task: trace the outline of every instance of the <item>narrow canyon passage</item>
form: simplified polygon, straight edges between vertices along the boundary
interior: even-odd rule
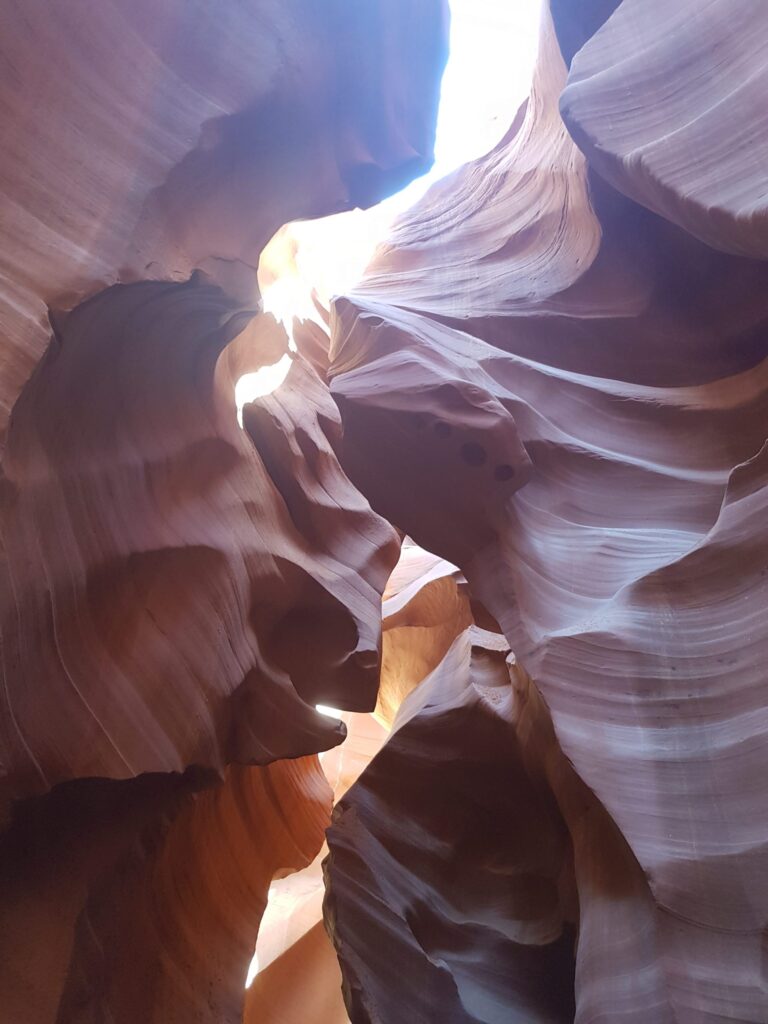
[[[520,6],[436,0],[254,0],[225,4],[164,0],[7,3],[1,3],[0,153],[0,529],[0,1021],[10,1024],[766,1024],[768,1020],[768,710],[768,246],[767,9],[755,0],[552,0]]]

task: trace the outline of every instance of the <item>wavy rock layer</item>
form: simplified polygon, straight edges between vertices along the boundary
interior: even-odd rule
[[[676,223],[715,248],[745,256],[768,258],[768,187],[764,170],[768,154],[768,130],[764,116],[768,74],[764,55],[768,41],[768,23],[763,6],[753,0],[721,0],[701,6],[693,3],[666,4],[653,0],[624,0],[609,20],[576,54],[561,105],[566,123],[595,168],[625,194]]]
[[[378,753],[404,698],[439,664],[458,634],[472,624],[467,593],[455,567],[406,541],[384,592],[381,682],[375,716],[340,712],[348,731],[344,742],[321,756],[323,769],[338,803]],[[244,1020],[256,1024],[288,1024],[312,1019],[315,1024],[331,1024],[348,1021],[341,990],[341,976],[333,947],[322,927],[323,877],[322,861],[328,851],[326,846],[308,868],[273,883],[270,889],[269,904],[261,924],[256,950],[258,972],[247,991]]]
[[[576,1021],[761,1022],[768,1014],[763,961],[768,835],[763,779],[768,765],[765,694],[767,569],[765,450],[768,404],[768,265],[733,255],[731,221],[708,220],[716,239],[696,229],[692,235],[634,203],[644,172],[628,160],[609,186],[598,177],[564,134],[555,109],[564,74],[546,57],[521,125],[495,152],[436,188],[402,222],[355,293],[334,305],[331,377],[344,419],[344,465],[379,513],[462,570],[474,596],[500,624],[520,664],[518,686],[530,709],[527,744],[537,754],[528,771],[544,774],[571,836],[579,900],[575,985]],[[427,869],[412,884],[401,877],[402,856],[382,905],[381,874],[364,872],[390,807],[374,815],[374,798],[397,801],[381,776],[359,781],[361,826],[348,822],[338,837],[342,867],[330,895],[352,1021],[396,1021],[395,1001],[368,972],[367,928],[380,928],[407,961],[422,948],[411,925],[436,876]],[[432,969],[434,1001],[452,1019],[462,972],[446,953],[476,949],[463,919],[449,912]],[[597,91],[617,72],[598,40],[611,39],[638,4],[624,3],[572,63],[574,97],[588,57],[597,63],[591,84]],[[636,98],[631,83],[611,98],[638,132],[665,107]],[[584,91],[582,117],[607,132],[610,123],[595,93]],[[408,1005],[419,1006],[419,995],[392,965],[378,964]],[[677,24],[675,68],[700,29]],[[672,60],[645,55],[644,74],[664,75]],[[526,233],[523,226],[530,207],[554,215]],[[451,764],[473,740],[467,730],[453,742]],[[542,55],[551,54],[552,27],[545,25]],[[537,703],[539,693],[551,712],[551,733]],[[756,205],[760,189],[748,173],[744,179]]]
[[[360,6],[337,0],[319,7],[310,0],[257,0],[231,5],[145,0],[75,0],[67,4],[3,5],[0,53],[6,72],[0,84],[4,153],[0,171],[3,244],[0,260],[0,411],[1,425],[47,342],[46,305],[70,306],[115,281],[185,276],[208,257],[243,261],[255,268],[261,248],[282,224],[297,217],[318,216],[378,201],[431,164],[440,73],[446,52],[444,3],[371,2]]]
[[[344,743],[320,756],[323,768],[338,803],[387,741],[388,730],[404,699],[441,663],[458,635],[473,625],[466,585],[455,567],[405,540],[398,563],[388,581],[382,604],[383,620],[381,685],[375,716],[339,712],[348,729]],[[287,1024],[311,1019],[318,1024],[333,1024],[348,1021],[341,990],[341,976],[331,943],[322,928],[323,874],[322,861],[328,851],[326,846],[311,865],[304,870],[273,883],[256,948],[258,971],[246,994],[245,1022]],[[393,808],[397,805],[398,781],[395,776],[391,798]]]
[[[402,705],[390,740],[335,810],[329,841],[327,916],[344,972],[346,1001],[353,1021],[393,1020],[407,1006],[409,1019],[421,1024],[439,1017],[453,1024],[521,1019],[564,1022],[573,1019],[573,938],[565,924],[561,886],[568,887],[569,857],[567,834],[551,797],[528,776],[512,722],[512,696],[503,638],[470,627],[459,635],[440,664]]]
[[[65,6],[4,4],[0,45],[0,114],[4,144],[0,165],[0,430],[4,447],[0,492],[0,810],[1,1006],[17,1024],[232,1022],[242,1019],[245,975],[272,876],[307,867],[320,850],[332,798],[314,760],[296,759],[339,744],[345,727],[315,713],[316,701],[365,712],[375,707],[380,655],[381,593],[397,554],[397,535],[372,510],[338,465],[340,422],[327,388],[299,356],[280,395],[245,411],[242,431],[235,410],[235,381],[286,354],[286,333],[260,311],[255,269],[265,243],[284,222],[374,203],[430,166],[447,25],[443,1],[366,3],[255,0],[234,4],[75,0]]]
[[[768,283],[763,97],[766,15],[757,2],[555,1],[544,17],[539,65],[530,98],[495,151],[453,174],[401,220],[356,292],[334,304],[329,352],[319,324],[304,325],[285,387],[236,417],[234,381],[286,354],[286,332],[259,312],[254,269],[265,242],[284,221],[373,203],[430,164],[445,36],[445,3],[264,1],[234,4],[74,1],[64,5],[8,5],[3,13],[0,298],[0,428],[3,432],[0,588],[0,1005],[19,1024],[189,1024],[344,1019],[331,947],[319,928],[319,856],[333,796],[312,754],[336,747],[323,764],[340,799],[329,837],[327,916],[352,1024],[506,1024],[510,1019],[595,1024],[718,1024],[768,1021],[765,969],[768,859],[765,667],[768,662]],[[243,982],[270,890],[288,905],[283,931],[264,931],[265,968],[245,996]],[[385,591],[399,543],[392,525],[436,554],[410,546]],[[344,726],[314,712],[317,701],[340,707],[353,735],[344,749]],[[373,759],[382,730],[350,715],[374,710],[393,735]]]
[[[320,847],[332,797],[314,757],[258,768],[236,767],[216,786],[202,776],[149,775],[126,782],[86,780],[71,783],[22,807],[0,845],[4,882],[0,904],[4,949],[0,979],[9,1021],[64,1024],[109,1020],[122,1024],[144,1021],[171,1024],[192,1020],[234,1023],[242,1019],[245,975],[272,876],[305,867]]]
[[[394,534],[370,509],[339,468],[328,436],[339,428],[327,391],[298,362],[280,399],[247,416],[245,433],[235,419],[232,372],[239,353],[258,352],[258,338],[241,334],[252,314],[239,309],[216,287],[196,282],[185,285],[149,283],[113,288],[71,313],[14,410],[5,462],[3,658],[5,675],[2,755],[8,793],[16,799],[83,776],[120,778],[199,765],[219,770],[232,761],[257,764],[327,748],[342,739],[336,727],[308,706],[323,701],[361,710],[374,706],[378,673],[379,598],[395,555]],[[294,476],[287,445],[303,468],[301,477]],[[269,317],[248,330],[277,331]],[[292,397],[297,376],[305,396],[299,403]]]

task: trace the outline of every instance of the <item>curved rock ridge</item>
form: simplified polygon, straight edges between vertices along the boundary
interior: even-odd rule
[[[764,465],[768,417],[768,310],[764,263],[728,254],[730,222],[712,218],[715,248],[634,203],[587,170],[588,205],[567,206],[570,178],[542,157],[541,140],[553,137],[553,119],[534,105],[527,141],[494,194],[506,194],[505,223],[523,222],[532,194],[550,195],[552,207],[580,220],[600,249],[577,267],[575,243],[548,246],[547,259],[555,263],[520,305],[487,302],[493,272],[504,296],[521,294],[531,270],[525,231],[514,231],[501,268],[488,269],[495,228],[478,239],[440,234],[455,210],[472,209],[466,184],[474,177],[477,202],[492,209],[472,168],[437,187],[408,215],[354,293],[333,305],[330,377],[344,423],[343,464],[377,511],[421,544],[460,567],[474,596],[495,619],[552,715],[552,753],[574,768],[581,797],[567,798],[548,780],[572,837],[579,897],[575,1021],[759,1022],[768,1016],[764,974],[768,818],[761,784],[767,765],[765,684],[768,546]],[[352,1021],[365,1021],[384,985],[368,974],[353,934],[370,926],[367,907],[351,908],[352,883],[340,883],[350,920],[335,919]],[[389,805],[355,833],[351,817],[338,842],[360,881],[359,850],[395,811]],[[405,914],[413,896],[390,923],[392,942],[414,943]],[[629,126],[633,118],[632,91],[612,95]],[[585,115],[606,126],[598,98],[584,93]],[[629,2],[603,25],[606,38],[635,5]],[[456,994],[444,987],[436,997],[450,1015]],[[679,26],[676,62],[688,39]],[[401,980],[405,1002],[420,998]],[[596,65],[595,88],[610,75]],[[409,796],[385,790],[393,805]],[[752,178],[755,204],[763,184]],[[560,237],[579,238],[573,224]],[[396,1020],[393,1002],[382,1019]]]
[[[322,905],[324,893],[322,862],[328,852],[325,844],[309,866],[285,878],[276,879],[270,887],[268,904],[260,924],[256,952],[258,970],[245,994],[244,1024],[289,1024],[312,1020],[313,1024],[347,1024],[348,1019],[342,998],[340,969],[333,947],[323,927]],[[378,752],[388,733],[370,714],[339,712],[348,730],[343,744],[320,756],[323,771],[333,791],[334,801],[340,799]],[[330,814],[325,824],[330,826]]]
[[[375,714],[338,713],[348,729],[344,743],[321,755],[322,768],[333,790],[335,803],[341,800],[386,742],[389,729],[404,698],[439,664],[458,635],[472,624],[471,604],[465,583],[455,566],[421,549],[406,537],[398,561],[386,585],[382,604],[383,622],[381,685]],[[256,947],[258,971],[247,991],[244,1021],[297,1023],[310,1017],[317,1024],[348,1020],[341,992],[341,977],[333,948],[322,927],[323,874],[321,864],[328,851],[325,845],[310,867],[272,884]],[[286,992],[286,977],[292,979]]]
[[[401,556],[386,587],[382,604],[383,626],[381,675],[375,715],[387,728],[391,728],[402,701],[438,665],[459,632],[473,623],[469,597],[459,583],[462,579],[456,567],[407,541],[401,550]]]
[[[435,670],[426,670],[397,710],[391,740],[340,803],[330,834],[328,916],[347,980],[345,988],[352,1021],[401,1020],[404,1006],[419,1019],[505,1021],[525,1002],[520,1019],[573,1019],[574,969],[580,1021],[615,1015],[626,1021],[671,1020],[654,907],[646,877],[612,819],[576,773],[558,744],[547,707],[500,635],[455,622],[452,645],[446,654],[440,633],[432,632],[438,654]],[[510,825],[521,818],[526,834],[543,810],[558,824],[555,833],[569,850],[557,879],[557,906],[568,923],[578,921],[578,958],[565,954],[549,961],[547,984],[560,1011],[531,994],[507,961],[502,982],[497,977],[501,948],[478,940],[466,913],[451,915],[442,935],[450,938],[450,958],[440,957],[413,927],[421,908],[445,905],[444,885],[433,864],[438,857],[458,899],[477,898],[478,885],[467,885],[473,856],[485,855],[489,869],[484,878],[483,925],[487,927],[493,911],[509,906],[510,877],[498,864],[522,848]],[[330,970],[319,980],[326,950],[317,936],[309,936],[258,978],[251,991],[265,1020],[280,1020],[279,981],[302,954],[311,978],[292,985],[288,1013],[306,1012],[311,997],[324,1007],[320,1020],[336,1021],[336,1003],[327,1006]],[[430,605],[453,609],[447,586],[430,593],[435,577],[454,586],[454,595],[466,587],[452,566],[408,543],[386,589],[384,605],[401,597],[419,606],[420,595],[430,594]],[[492,838],[474,836],[488,800],[514,800],[514,813],[494,812]],[[385,648],[390,641],[404,663],[412,640],[407,629],[387,628],[390,618],[385,618]],[[514,891],[533,902],[541,890],[529,873],[517,872]],[[497,743],[488,743],[489,714],[503,730]],[[535,831],[536,854],[552,855],[545,836]],[[520,787],[508,796],[509,764]],[[422,987],[415,1000],[403,977]],[[483,785],[483,772],[494,770],[494,781]],[[426,958],[440,969],[430,978]],[[343,755],[344,745],[325,758]],[[382,940],[370,943],[371,932]],[[435,942],[435,928],[426,937]]]
[[[617,826],[591,790],[585,785],[560,747],[547,706],[529,676],[512,657],[510,671],[515,694],[515,728],[526,768],[537,784],[548,786],[568,827],[574,860],[574,882],[578,897],[578,933],[576,947],[575,983],[576,1021],[620,1020],[626,1024],[642,1024],[647,1020],[668,1024],[678,1019],[670,1004],[657,917],[647,878]]]
[[[3,237],[0,296],[0,423],[4,429],[9,410],[47,342],[46,305],[70,307],[115,281],[186,276],[202,260],[214,256],[256,265],[261,248],[284,222],[376,202],[431,165],[440,76],[446,55],[446,15],[444,1],[371,0],[363,6],[339,0],[319,6],[310,0],[258,0],[226,5],[181,1],[74,0],[67,4],[4,5],[0,51],[6,72],[0,85],[4,149],[0,213]]]
[[[715,247],[742,256],[768,259],[768,186],[765,173],[768,149],[765,103],[768,81],[765,53],[768,43],[768,19],[764,6],[754,0],[719,0],[702,5],[691,2],[667,4],[654,0],[625,0],[575,56],[560,105],[567,125],[592,166],[621,191]]]
[[[122,1024],[140,1021],[175,1024],[191,1020],[232,1024],[242,1021],[245,974],[272,876],[304,867],[321,847],[332,796],[314,757],[259,767],[232,767],[220,784],[200,773],[149,775],[123,782],[92,778],[65,784],[43,797],[20,805],[10,827],[0,840],[0,920],[3,934],[0,973],[4,1015],[18,1024],[76,1024],[110,1020]]]
[[[332,795],[314,757],[275,763],[263,768],[232,766],[223,785],[201,793],[177,816],[162,845],[133,871],[115,877],[113,887],[102,889],[81,918],[83,934],[80,957],[71,968],[60,1014],[60,1023],[92,1020],[93,1010],[86,1001],[125,1024],[140,1020],[160,1023],[199,1020],[217,1024],[238,1024],[243,1019],[245,974],[272,878],[305,867],[317,853],[327,824]],[[126,948],[141,951],[127,962],[122,952]]]
[[[568,287],[591,263],[599,248],[600,228],[588,205],[585,161],[559,117],[558,102],[567,74],[549,17],[545,11],[539,54],[530,95],[504,139],[486,156],[469,163],[433,186],[425,197],[395,223],[388,241],[379,247],[360,286],[366,295],[382,293],[389,300],[391,274],[398,275],[398,303],[443,317],[498,316],[540,306],[547,297]]]
[[[543,18],[541,50],[530,101],[497,149],[438,183],[394,227],[390,239],[380,246],[364,278],[348,296],[367,307],[380,302],[427,314],[505,350],[577,372],[647,384],[692,384],[721,378],[752,366],[764,356],[768,319],[768,267],[766,263],[723,255],[616,192],[596,175],[567,132],[557,109],[566,74],[549,18]],[[333,375],[346,369],[343,331],[337,325],[333,340]]]
[[[263,352],[285,347],[285,335],[272,319],[239,308],[218,288],[195,279],[186,285],[147,283],[113,287],[77,309],[57,329],[56,337],[14,410],[4,463],[3,498],[4,576],[2,621],[4,674],[2,737],[5,794],[18,799],[69,779],[91,776],[125,778],[149,771],[181,771],[194,764],[220,770],[229,762],[259,763],[313,752],[341,742],[342,730],[308,706],[323,701],[356,710],[372,709],[377,696],[381,594],[397,550],[395,534],[369,507],[340,469],[331,444],[339,430],[336,408],[312,371],[297,359],[280,397],[267,399],[259,411],[245,412],[245,432],[236,423],[233,380]]]
[[[503,638],[471,626],[460,633],[439,665],[402,704],[387,744],[337,806],[328,839],[326,915],[343,970],[345,1000],[353,1023],[401,1020],[404,1011],[415,1024],[441,1019],[456,1024],[519,1020],[573,1021],[573,935],[566,918],[574,909],[569,839],[552,796],[527,773],[514,728],[513,698]]]
[[[530,97],[495,150],[437,184],[397,224],[356,289],[294,328],[295,353],[275,318],[261,314],[255,270],[266,242],[287,221],[373,204],[430,165],[447,23],[446,0],[246,0],[240,3],[74,0],[66,5],[8,3],[1,18],[0,297],[0,1005],[13,1024],[344,1024],[508,1024],[509,1020],[595,1024],[764,1024],[768,1019],[766,944],[768,913],[768,706],[768,234],[766,227],[765,11],[759,1],[551,0],[543,11],[540,56]],[[284,385],[236,415],[235,381],[281,358],[291,363]],[[324,935],[320,925],[325,827],[329,824]],[[254,944],[263,970],[244,989]]]
[[[614,822],[575,771],[558,744],[547,706],[500,636],[472,626],[461,632],[440,664],[402,704],[390,741],[338,806],[329,839],[327,915],[346,978],[345,989],[352,1022],[400,1020],[405,1004],[415,1020],[440,1019],[506,1022],[517,1008],[520,1020],[573,1019],[574,970],[579,1020],[672,1021],[663,971],[655,909],[646,877]],[[578,956],[541,948],[531,915],[546,905],[565,918],[566,949],[573,922],[578,922]],[[318,971],[326,952],[315,935],[301,945],[314,972],[311,981],[293,985],[288,1007],[327,997],[328,975],[321,989]],[[270,1019],[280,1020],[276,984],[300,954],[295,946],[281,965],[259,977],[259,1005]],[[489,942],[488,928],[511,928],[503,915],[511,910],[524,916],[517,929],[527,929],[528,950]],[[419,917],[446,904],[446,887],[451,900],[462,900],[461,913],[451,913],[441,929],[418,930]],[[546,996],[530,982],[531,970],[547,958]],[[555,882],[536,876],[559,859],[563,861]],[[534,874],[526,873],[521,858],[527,848],[534,860]],[[434,944],[441,938],[449,956],[439,956]],[[467,898],[479,916],[482,927],[467,912]],[[511,875],[499,867],[518,857]],[[550,824],[543,832],[535,826],[543,817]],[[420,987],[416,997],[403,978]],[[508,790],[511,764],[516,787]],[[330,1010],[318,1020],[337,1020]],[[520,963],[529,967],[521,981]],[[477,833],[484,820],[489,831]]]
[[[354,711],[374,710],[379,675],[382,591],[398,551],[397,537],[340,470],[340,419],[324,379],[327,351],[296,355],[280,393],[244,410],[242,431],[235,410],[235,381],[287,355],[287,334],[260,310],[255,268],[266,241],[287,221],[373,204],[431,166],[440,78],[447,50],[445,3],[250,0],[235,4],[74,1],[66,6],[5,4],[0,45],[0,105],[5,150],[0,162],[0,434],[4,448],[0,488],[0,663],[0,1006],[14,1024],[234,1023],[243,1019],[245,977],[271,880],[314,862],[332,799],[313,754],[341,743],[346,726],[315,713],[320,701]],[[338,787],[373,756],[366,744],[334,765]]]
[[[345,421],[345,463],[352,477],[385,516],[462,567],[474,592],[500,624],[549,704],[561,748],[619,826],[651,882],[657,923],[670,952],[663,965],[669,1018],[694,1022],[721,992],[729,1002],[714,1020],[759,1020],[766,1006],[760,979],[764,887],[755,881],[767,871],[763,795],[754,787],[766,770],[764,685],[766,534],[758,512],[768,493],[757,478],[748,502],[735,504],[729,496],[765,441],[768,406],[768,359],[737,376],[692,387],[652,387],[574,373],[512,355],[423,316],[381,305],[355,311],[349,303],[337,309],[347,357],[354,342],[361,364],[333,380]],[[531,461],[520,489],[495,440],[505,432]],[[468,419],[451,395],[471,389],[488,414],[481,423]],[[414,423],[410,395],[436,396],[423,429]],[[397,464],[401,486],[381,486]],[[441,492],[431,474],[434,461],[447,487]],[[472,461],[464,458],[469,444],[483,454]],[[745,870],[756,884],[744,886]],[[709,981],[698,975],[706,963]]]
[[[375,715],[338,712],[348,730],[344,743],[321,755],[322,768],[338,802],[381,749],[402,700],[440,663],[456,636],[473,622],[466,587],[456,567],[420,548],[406,538],[398,561],[384,590],[381,682]],[[256,947],[258,971],[247,991],[244,1021],[282,1022],[306,1020],[309,1016],[318,1024],[348,1020],[341,993],[341,977],[333,948],[322,927],[323,874],[321,863],[328,851],[325,845],[309,867],[272,884]],[[293,979],[287,992],[285,978]]]

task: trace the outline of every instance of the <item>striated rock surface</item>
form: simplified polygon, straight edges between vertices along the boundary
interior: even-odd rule
[[[74,311],[58,329],[57,338],[15,407],[5,458],[3,661],[5,674],[2,754],[8,795],[17,799],[69,779],[91,776],[125,778],[144,772],[179,771],[192,764],[220,770],[229,762],[260,763],[323,749],[342,739],[334,725],[307,706],[323,701],[361,710],[374,705],[378,675],[379,598],[395,555],[393,532],[369,508],[338,467],[328,436],[339,430],[335,407],[310,370],[296,363],[282,400],[274,399],[237,426],[232,375],[237,359],[259,351],[259,338],[242,332],[253,312],[239,310],[217,287],[194,282],[186,285],[147,283],[112,288]],[[272,318],[262,318],[246,331],[278,332]],[[286,444],[292,448],[303,475],[295,477]],[[304,388],[301,401],[292,400],[297,374]]]
[[[287,353],[287,336],[271,317],[261,316],[255,269],[263,246],[284,222],[374,203],[431,165],[440,75],[446,54],[446,8],[440,0],[419,5],[283,2],[132,4],[79,0],[69,5],[5,4],[0,14],[0,107],[5,148],[0,163],[0,427],[4,447],[0,487],[0,631],[3,686],[0,692],[0,1006],[14,1024],[241,1021],[246,973],[272,878],[307,867],[320,851],[333,796],[311,755],[342,742],[345,726],[314,712],[319,701],[362,712],[375,707],[380,659],[381,593],[397,555],[397,536],[347,479],[338,462],[340,419],[327,387],[298,355],[280,395],[236,417],[235,382]]]
[[[4,147],[0,184],[3,243],[0,267],[0,395],[1,425],[47,342],[46,306],[69,307],[115,281],[183,277],[208,257],[243,261],[254,268],[264,244],[284,222],[298,217],[322,215],[377,201],[431,164],[440,73],[446,49],[443,0],[355,4],[337,0],[319,7],[310,0],[258,0],[226,5],[184,0],[122,2],[118,0],[74,0],[66,5],[3,3],[0,54],[5,70],[0,87]]]
[[[457,636],[473,624],[465,581],[454,567],[405,539],[398,562],[387,583],[382,604],[383,620],[381,685],[375,715],[338,712],[348,729],[344,743],[321,755],[322,768],[334,792],[334,801],[341,800],[387,741],[388,731],[403,701],[444,658]],[[333,1024],[349,1020],[342,1000],[341,977],[333,948],[322,927],[323,875],[322,862],[329,850],[325,846],[310,867],[272,884],[256,947],[256,973],[246,995],[245,1022],[297,1022],[310,1018],[318,1024]],[[400,788],[395,776],[392,805]]]
[[[701,6],[693,3],[664,4],[654,0],[624,0],[612,16],[575,56],[561,105],[568,129],[589,158],[590,165],[625,194],[677,224],[715,248],[745,256],[768,258],[768,185],[764,171],[768,150],[765,102],[768,79],[765,52],[768,41],[768,22],[763,5],[752,0],[721,0]]]
[[[285,335],[271,317],[258,317],[201,277],[185,284],[145,283],[113,287],[57,321],[56,339],[15,407],[4,458],[3,755],[5,803],[41,794],[27,828],[23,802],[0,846],[6,848],[8,889],[0,898],[7,948],[1,989],[20,1022],[235,1021],[242,1018],[245,975],[272,876],[306,866],[320,850],[332,796],[313,762],[280,762],[271,769],[250,767],[329,748],[343,740],[345,727],[312,709],[321,700],[363,710],[375,705],[380,643],[380,597],[397,550],[395,535],[350,483],[337,462],[338,414],[325,386],[298,357],[282,392],[236,422],[234,380],[285,349]]]
[[[389,521],[462,569],[473,595],[500,624],[519,663],[521,693],[535,713],[527,721],[530,773],[543,773],[571,836],[579,901],[575,983],[575,1021],[762,1021],[768,1013],[763,951],[768,892],[768,812],[760,782],[767,770],[765,668],[768,547],[764,469],[768,396],[768,264],[725,253],[759,251],[759,216],[754,223],[755,248],[733,246],[733,220],[710,217],[714,238],[671,213],[674,224],[635,204],[644,179],[629,160],[603,183],[565,135],[556,110],[566,71],[552,62],[553,28],[545,22],[542,59],[523,120],[495,152],[436,187],[405,216],[355,292],[334,304],[330,377],[344,420],[344,462],[352,477]],[[329,905],[352,1021],[397,1020],[394,999],[384,993],[382,962],[371,978],[366,928],[386,931],[404,963],[424,954],[436,976],[434,1000],[451,1020],[461,988],[461,970],[445,952],[477,949],[464,918],[450,912],[438,953],[415,933],[417,893],[433,892],[434,872],[403,871],[417,856],[394,856],[391,887],[382,900],[381,873],[363,870],[393,816],[389,805],[375,814],[372,800],[408,801],[408,785],[390,786],[372,767],[358,782],[359,803],[339,825],[337,875],[331,860]],[[580,122],[609,126],[598,91],[622,70],[600,47],[641,6],[628,2],[574,58],[563,102],[570,121],[581,96]],[[631,80],[613,96],[629,133],[664,111],[639,90],[637,117]],[[476,1019],[506,1020],[518,992]],[[451,763],[474,742],[468,729],[452,744]],[[589,57],[596,61],[591,95],[579,85]],[[746,171],[743,183],[759,206],[761,184]],[[675,39],[677,62],[689,39],[681,26]],[[418,747],[426,762],[430,757],[431,732]],[[459,878],[465,863],[457,854],[452,867]],[[670,178],[683,207],[684,187]],[[655,71],[644,53],[643,75]]]
[[[566,1021],[573,1020],[573,934],[566,925],[569,854],[567,835],[551,796],[527,774],[512,723],[512,697],[503,638],[470,627],[460,633],[439,665],[401,706],[391,739],[336,808],[329,838],[327,917],[344,972],[345,999],[352,1021],[394,1020],[406,1005],[410,1019],[419,1024],[439,1018],[453,1023],[509,1020]]]
[[[266,242],[284,222],[372,204],[430,165],[447,13],[445,3],[251,0],[236,4],[78,1],[3,5],[0,98],[5,148],[0,160],[0,429],[4,441],[0,485],[0,1005],[12,1024],[304,1024],[507,1024],[516,1021],[634,1024],[765,1024],[768,823],[765,675],[768,653],[768,303],[764,108],[766,13],[757,1],[659,4],[657,0],[552,0],[543,13],[540,56],[530,96],[496,149],[444,179],[399,220],[358,287],[291,331],[262,313],[254,272]],[[282,388],[237,413],[235,382],[282,357],[291,364]],[[315,712],[316,703],[338,707],[339,721]],[[254,947],[261,970],[245,990]]]
[[[304,867],[320,848],[332,798],[314,757],[262,767],[233,767],[218,785],[199,773],[151,775],[123,782],[94,779],[69,783],[40,799],[23,804],[0,842],[0,926],[2,930],[0,969],[4,1013],[9,1021],[69,1024],[111,1020],[121,1024],[149,1021],[168,1024],[185,1021],[235,1022],[242,1019],[245,974],[272,875]]]

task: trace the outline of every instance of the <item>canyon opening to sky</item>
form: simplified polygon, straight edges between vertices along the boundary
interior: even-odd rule
[[[446,0],[0,0],[0,883],[0,1024],[765,1024],[768,899],[768,130],[768,6],[755,0],[453,0],[450,26]]]
[[[312,293],[327,310],[331,299],[352,289],[361,277],[377,245],[385,240],[393,221],[425,193],[430,186],[469,161],[482,156],[500,141],[528,94],[538,46],[541,0],[519,0],[513,4],[500,0],[451,0],[449,55],[442,81],[435,144],[435,161],[430,171],[370,209],[351,211],[312,221],[296,222],[283,227],[262,254],[259,277],[264,312],[273,314],[287,329],[290,345],[293,318],[314,319],[318,316]],[[236,403],[239,417],[245,403],[275,390],[286,379],[291,359],[286,354],[277,363],[241,377],[236,384]]]
[[[327,310],[333,297],[354,289],[377,245],[382,242],[396,217],[406,210],[436,182],[469,161],[483,155],[499,142],[529,92],[539,39],[540,0],[511,3],[500,0],[451,0],[450,50],[441,85],[433,168],[397,193],[368,210],[355,210],[313,221],[297,222],[284,226],[263,253],[260,279],[269,281],[261,287],[263,308],[285,326],[292,349],[292,319],[317,318],[313,295]],[[268,956],[255,952],[246,976],[246,989],[269,960],[270,936],[281,929],[281,916],[294,905],[296,888],[307,890],[304,899],[317,899],[320,893],[317,865],[310,865],[300,877],[294,875],[271,884],[260,934]],[[275,391],[286,380],[292,357],[286,354],[277,363],[240,378],[236,385],[236,404],[240,418],[245,403]],[[320,704],[316,710],[332,718],[342,716],[338,709]]]

